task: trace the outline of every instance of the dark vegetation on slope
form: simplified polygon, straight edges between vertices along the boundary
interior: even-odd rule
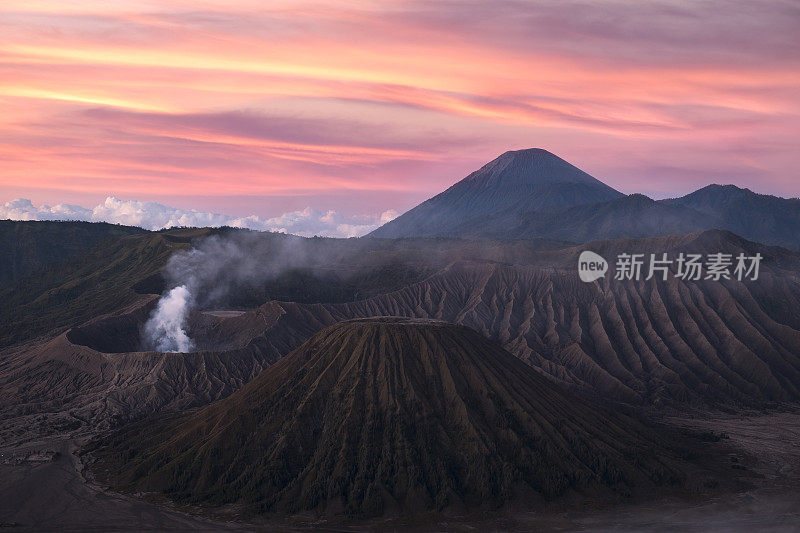
[[[57,263],[53,263],[1,290],[0,297],[4,304],[0,309],[0,347],[22,342],[50,332],[62,330],[100,315],[129,305],[139,297],[132,286],[163,268],[171,254],[188,246],[192,237],[209,233],[201,230],[177,230],[172,233],[150,233],[125,237],[104,243],[86,252]]]
[[[511,501],[531,505],[576,492],[600,501],[645,494],[654,487],[714,484],[713,479],[681,458],[686,448],[624,415],[616,414],[564,392],[527,365],[469,328],[430,320],[387,318],[341,322],[319,333],[233,395],[194,414],[135,424],[97,441],[90,448],[101,463],[94,470],[125,491],[159,491],[178,502],[218,506],[237,502],[251,511],[289,513],[305,511],[358,517],[388,514],[415,514],[446,509],[496,508]]]
[[[257,307],[270,300],[310,304],[315,303],[340,303],[357,301],[394,291],[423,280],[458,259],[528,263],[535,260],[535,253],[566,247],[566,243],[542,240],[512,242],[508,241],[487,241],[475,242],[446,239],[412,239],[392,241],[374,240],[355,240],[309,239],[303,241],[311,258],[308,265],[289,268],[254,284],[234,286],[221,306],[233,309],[247,309]],[[136,291],[143,294],[161,294],[166,286],[163,276],[159,272],[134,286]],[[268,240],[275,236],[263,235],[263,239]],[[320,261],[314,261],[313,257],[321,257]]]
[[[437,270],[432,264],[408,262],[402,258],[393,259],[387,257],[384,264],[347,266],[334,264],[316,268],[294,268],[283,271],[273,277],[255,285],[233,286],[232,291],[220,306],[233,309],[246,309],[256,307],[269,300],[290,301],[301,303],[328,303],[352,301],[399,289],[406,285],[420,281]],[[143,294],[161,294],[168,284],[159,271],[134,285],[136,292]]]
[[[105,241],[128,235],[136,235],[148,232],[140,228],[102,223],[42,221],[20,221],[0,220],[0,287],[3,287],[48,265],[54,265],[70,257],[86,251]]]
[[[564,243],[546,240],[511,242],[488,241],[476,242],[440,239],[416,239],[391,241],[317,238],[307,239],[279,234],[249,232],[232,228],[206,228],[146,232],[103,241],[98,245],[54,263],[50,263],[0,289],[0,349],[74,326],[103,314],[128,306],[141,294],[159,294],[166,288],[162,272],[172,254],[180,250],[187,250],[195,239],[248,232],[265,243],[293,239],[302,242],[310,259],[308,266],[288,269],[258,285],[235,288],[223,306],[245,309],[256,307],[269,300],[294,301],[305,303],[353,301],[392,291],[424,279],[456,258],[487,259],[513,262],[531,260],[535,252],[563,247]],[[41,227],[53,232],[48,241],[69,240],[74,228],[71,222],[53,222]],[[125,227],[102,224],[79,223],[116,229]],[[11,226],[27,227],[28,222],[7,222]]]

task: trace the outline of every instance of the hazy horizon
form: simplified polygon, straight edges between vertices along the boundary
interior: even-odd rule
[[[65,203],[53,205],[43,204],[36,205],[28,198],[19,198],[0,204],[0,220],[34,221],[63,220],[112,223],[139,227],[149,230],[158,230],[176,227],[213,227],[228,226],[253,230],[285,233],[308,237],[314,236],[331,237],[360,237],[405,213],[409,209],[388,209],[382,213],[360,214],[343,214],[334,210],[322,211],[309,206],[269,217],[203,211],[192,207],[186,208],[163,204],[153,201],[118,198],[111,195],[95,206],[88,206]],[[732,185],[720,183],[707,185]]]

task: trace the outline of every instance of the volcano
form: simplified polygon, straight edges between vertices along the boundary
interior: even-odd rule
[[[625,195],[546,150],[532,148],[506,152],[442,192],[371,232],[368,236],[389,239],[423,237],[474,239],[547,239],[577,243],[613,239],[641,238],[685,234],[708,230],[727,230],[750,240],[800,250],[800,199],[790,199],[761,194],[731,185],[710,185],[685,196],[673,199],[655,200],[641,194]]]
[[[523,214],[544,209],[563,208],[608,201],[624,197],[621,193],[546,150],[534,148],[506,152],[441,193],[375,230],[368,236],[384,238],[419,237],[480,237],[497,234],[516,226]]]
[[[94,442],[89,449],[98,460],[94,472],[122,490],[160,492],[177,502],[213,506],[236,504],[257,513],[295,513],[307,511],[327,516],[413,515],[446,509],[493,508],[516,501],[531,505],[569,494],[616,499],[661,485],[682,485],[690,469],[664,437],[633,419],[568,394],[520,360],[471,329],[435,320],[386,317],[341,322],[321,331],[233,395],[194,413],[135,424]]]

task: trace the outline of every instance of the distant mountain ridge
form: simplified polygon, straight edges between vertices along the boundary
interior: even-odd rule
[[[513,238],[526,239],[536,235],[548,234],[554,239],[576,242],[585,242],[603,240],[611,238],[643,238],[655,236],[684,234],[697,232],[699,228],[716,228],[713,218],[680,205],[665,204],[640,194],[631,194],[610,201],[555,209],[530,212],[523,215],[517,223],[490,235],[497,238]]]
[[[412,237],[502,238],[521,239],[545,238],[575,242],[621,238],[641,238],[719,229],[731,231],[748,239],[768,244],[800,250],[800,199],[789,199],[760,194],[732,185],[710,185],[683,197],[658,201],[640,194],[624,195],[549,152],[538,148],[505,153],[451,187],[369,234],[368,237],[389,238]]]
[[[794,198],[790,199],[756,193],[746,188],[740,188],[734,185],[720,185],[712,184],[680,198],[661,201],[667,205],[678,205],[690,208],[716,221],[719,228],[726,229],[751,240],[797,249],[800,241],[800,199]]]

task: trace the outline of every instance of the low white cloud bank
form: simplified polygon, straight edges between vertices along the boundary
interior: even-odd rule
[[[110,196],[102,203],[91,209],[76,205],[66,204],[35,206],[29,199],[17,199],[0,205],[0,219],[23,220],[72,220],[96,222],[106,222],[141,227],[150,230],[158,230],[173,227],[210,227],[229,226],[255,230],[288,233],[304,236],[349,237],[362,236],[399,215],[394,209],[371,216],[344,216],[332,210],[322,211],[309,208],[284,214],[271,218],[262,218],[257,216],[237,217],[188,209],[180,209],[153,202],[145,202],[134,200],[123,200]]]

